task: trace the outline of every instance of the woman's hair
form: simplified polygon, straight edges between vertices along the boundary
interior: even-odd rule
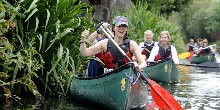
[[[168,43],[170,46],[171,37],[168,31],[162,31],[160,34],[159,38],[162,38],[160,37],[164,34],[166,34],[168,38]],[[159,39],[159,44],[161,44],[160,40]]]
[[[147,30],[143,33],[146,34],[151,34],[153,37],[154,33],[150,30]]]

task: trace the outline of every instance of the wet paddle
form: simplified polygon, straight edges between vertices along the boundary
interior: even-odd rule
[[[155,102],[160,108],[160,109],[169,110],[183,110],[181,106],[179,104],[173,97],[170,93],[161,87],[160,85],[153,81],[148,78],[142,71],[138,71],[138,74],[139,72],[141,76],[148,84],[152,94],[152,96]],[[129,62],[133,62],[132,61],[125,53],[117,44],[112,38],[113,36],[111,32],[108,28],[106,30],[101,24],[100,27],[101,29],[105,34],[113,43],[121,53],[122,54],[126,57]]]

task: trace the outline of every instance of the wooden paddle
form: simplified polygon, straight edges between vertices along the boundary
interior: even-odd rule
[[[148,78],[143,72],[144,71],[138,71],[140,74],[142,78],[143,79],[147,82],[151,91],[153,99],[155,102],[160,108],[160,109],[169,110],[183,110],[183,109],[179,104],[173,97],[170,93],[161,87],[160,85],[153,81]],[[113,37],[114,37],[111,32],[108,28],[105,29],[101,24],[100,27],[101,29],[105,34],[113,43],[121,53],[122,55],[126,57],[129,62],[133,62],[132,61],[125,53],[117,44],[112,38]]]
[[[185,52],[178,55],[179,60],[185,59],[186,58],[190,56],[192,54],[189,52]]]

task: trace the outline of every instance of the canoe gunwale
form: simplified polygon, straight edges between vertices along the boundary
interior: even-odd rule
[[[167,84],[174,83],[178,83],[180,79],[179,78],[179,72],[176,66],[173,61],[174,60],[166,60],[161,62],[160,62],[150,66],[144,70],[146,75],[151,79],[161,83],[169,83]]]
[[[190,62],[196,64],[200,64],[206,62],[216,62],[216,58],[214,53],[214,55],[212,54],[206,54],[202,56],[202,55],[193,56],[190,60]]]
[[[71,95],[77,100],[84,102],[88,102],[93,103],[100,104],[104,107],[111,109],[115,109],[124,110],[138,107],[142,106],[148,102],[147,98],[148,92],[148,91],[145,85],[143,85],[144,81],[140,80],[139,79],[135,85],[132,84],[133,82],[129,80],[129,77],[127,77],[127,73],[125,73],[126,70],[130,71],[128,74],[129,76],[135,74],[136,76],[134,69],[135,68],[133,63],[129,63],[116,69],[106,74],[93,78],[73,77],[73,80],[71,84]],[[123,91],[121,88],[123,78],[125,82],[126,80],[125,86]],[[100,87],[100,85],[108,85],[106,86],[102,86],[101,88],[96,85],[98,84]],[[100,94],[98,94],[93,91],[97,91],[98,89],[99,93]],[[110,88],[114,88],[116,87],[118,89],[108,89]],[[89,95],[88,94],[96,93],[97,94]],[[99,97],[101,99],[99,100],[95,100]],[[115,104],[115,102],[120,102],[119,104]],[[121,97],[120,101],[117,97]],[[108,83],[113,81],[113,83],[109,84]],[[108,102],[107,104],[102,101]],[[111,93],[117,93],[113,95]],[[98,96],[102,96],[102,98],[101,98]],[[89,84],[89,88],[87,87]],[[92,98],[95,97],[97,97],[96,98]],[[125,99],[123,100],[121,100],[121,99]],[[98,82],[96,83],[93,82]]]
[[[102,78],[108,76],[112,74],[116,74],[121,71],[130,67],[132,67],[133,71],[135,68],[133,63],[128,63],[115,69],[110,72],[97,76],[93,78],[91,77],[82,77],[74,76],[74,78],[84,80],[90,80]]]

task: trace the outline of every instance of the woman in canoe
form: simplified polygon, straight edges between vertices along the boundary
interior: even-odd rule
[[[145,59],[148,59],[150,55],[150,53],[153,47],[159,43],[153,41],[153,35],[154,35],[152,31],[150,30],[146,30],[144,33],[144,42],[141,42],[139,45],[139,46],[141,49],[142,54],[147,58]]]
[[[190,38],[189,42],[186,46],[187,51],[189,52],[193,52],[193,50],[195,47],[194,39],[192,38]]]
[[[80,52],[82,56],[89,56],[94,55],[98,53],[103,51],[105,52],[105,56],[104,60],[105,66],[107,69],[113,69],[117,67],[121,66],[127,63],[128,63],[128,61],[120,52],[117,48],[109,39],[105,39],[98,42],[94,45],[88,48],[86,47],[85,40],[87,34],[82,33],[80,43]],[[112,29],[114,36],[114,40],[122,49],[126,54],[127,56],[131,58],[132,54],[136,57],[139,64],[135,63],[135,66],[139,68],[139,69],[143,69],[147,66],[145,61],[140,52],[140,50],[136,42],[132,40],[129,40],[127,36],[128,26],[128,22],[126,17],[122,16],[116,16],[113,22]]]
[[[153,62],[157,61],[156,62],[165,60],[169,60],[172,59],[177,66],[179,64],[179,60],[177,54],[176,48],[172,45],[170,43],[170,35],[168,31],[163,31],[160,33],[159,40],[159,44],[154,46],[149,57],[147,61],[149,62]]]

